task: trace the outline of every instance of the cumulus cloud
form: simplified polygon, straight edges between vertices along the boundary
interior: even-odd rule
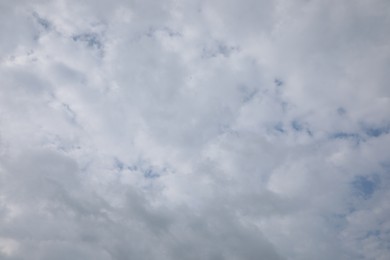
[[[0,259],[233,259],[389,259],[390,139],[389,45],[390,5],[386,0],[363,1],[217,1],[43,1],[2,1],[0,31],[0,220]]]

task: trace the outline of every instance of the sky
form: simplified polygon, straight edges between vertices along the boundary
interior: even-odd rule
[[[390,254],[390,2],[386,0],[195,0],[191,1],[155,0],[53,0],[0,0],[0,260],[126,260],[130,259],[151,260],[330,260],[389,260]]]

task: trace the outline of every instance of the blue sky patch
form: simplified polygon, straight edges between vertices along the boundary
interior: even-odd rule
[[[280,79],[276,78],[274,81],[275,85],[277,86],[281,86],[285,83]]]
[[[375,191],[377,187],[378,182],[377,178],[364,176],[357,176],[353,182],[352,181],[352,185],[354,189],[358,194],[360,196],[364,198],[364,199],[368,199],[372,196]]]
[[[390,126],[384,126],[382,127],[373,127],[367,128],[365,129],[365,133],[370,137],[378,137],[382,135],[387,134],[390,132]]]
[[[160,177],[160,176],[161,175],[156,172],[151,168],[147,169],[143,171],[143,176],[146,178],[152,179]]]
[[[98,35],[94,33],[83,33],[85,34],[81,34],[73,36],[72,39],[77,42],[82,41],[80,42],[84,42],[88,45],[86,46],[93,47],[99,49],[101,49],[103,45],[99,39]]]
[[[124,163],[118,159],[116,157],[114,160],[114,164],[115,168],[119,170],[120,171],[122,171],[124,168]]]
[[[277,123],[274,127],[274,130],[278,131],[276,132],[284,133],[285,131],[284,127],[282,122]]]
[[[360,135],[356,133],[341,132],[337,132],[330,135],[331,140],[332,139],[340,139],[353,141],[357,143],[358,145],[362,140],[363,142],[363,138]]]
[[[296,131],[301,131],[303,130],[303,126],[302,123],[296,120],[293,120],[291,123],[292,128]]]
[[[48,20],[43,18],[36,13],[34,11],[33,15],[36,20],[37,23],[46,30],[49,30],[51,28],[51,24]]]
[[[340,107],[337,109],[337,113],[341,116],[346,114],[346,109],[342,107]]]
[[[242,95],[242,100],[245,104],[246,103],[250,101],[258,94],[258,90],[253,88],[248,87],[244,85],[237,86],[239,91]]]

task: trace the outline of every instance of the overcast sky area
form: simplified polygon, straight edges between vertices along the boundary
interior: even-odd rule
[[[390,1],[386,0],[208,0],[181,1],[177,0],[77,0],[0,0],[0,260],[269,260],[390,260]]]

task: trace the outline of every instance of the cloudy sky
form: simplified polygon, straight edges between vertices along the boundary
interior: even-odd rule
[[[158,260],[321,260],[338,259],[389,260],[390,254],[390,2],[386,0],[197,0],[191,1],[155,0],[54,0],[0,0],[0,259],[11,260]]]

